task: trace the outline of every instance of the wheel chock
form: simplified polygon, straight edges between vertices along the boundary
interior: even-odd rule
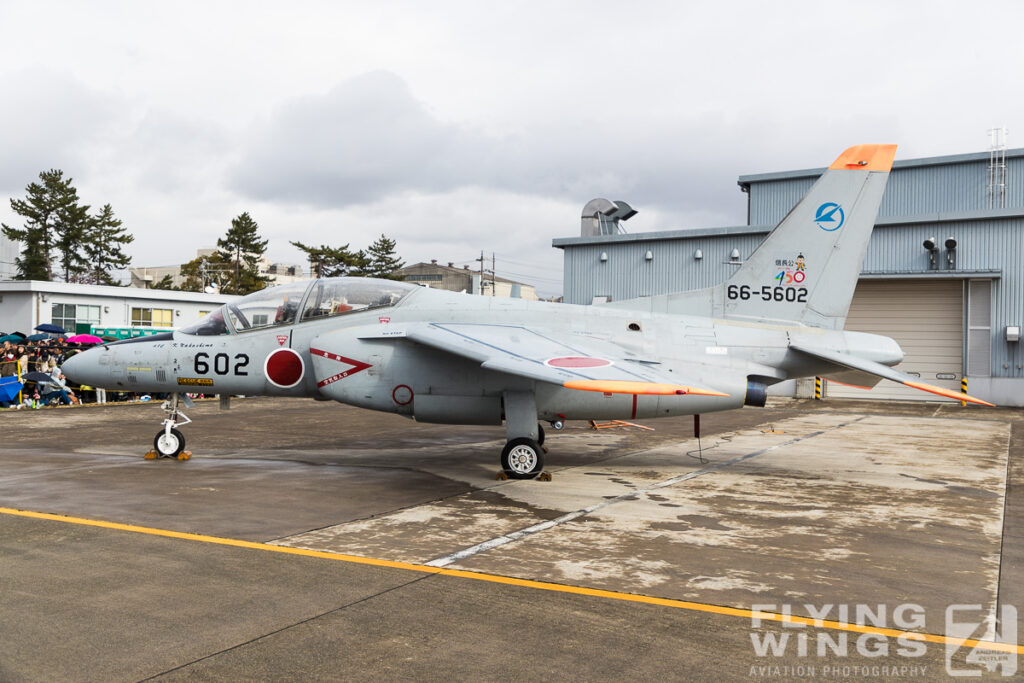
[[[178,454],[176,458],[180,461],[190,460],[193,455],[191,451],[185,450]]]
[[[552,476],[550,472],[544,471],[538,477],[538,481],[548,482],[552,481]]]
[[[151,460],[156,459],[160,456],[159,455],[156,450],[151,450],[144,455],[145,460]]]
[[[547,446],[543,444],[541,444],[541,448],[544,454],[548,454],[549,452],[549,450]]]
[[[507,473],[503,471],[499,471],[495,476],[495,480],[502,481],[508,480],[509,477],[508,477]]]

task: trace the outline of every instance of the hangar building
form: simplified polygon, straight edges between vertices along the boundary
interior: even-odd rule
[[[896,161],[890,176],[845,328],[887,335],[897,340],[907,356],[898,368],[931,383],[959,391],[961,378],[967,376],[970,394],[1003,405],[1024,406],[1024,352],[1018,335],[1024,322],[1024,149],[998,149],[988,152]],[[739,176],[738,185],[748,196],[748,225],[624,234],[617,222],[636,213],[624,203],[594,200],[584,209],[582,236],[554,239],[552,245],[564,251],[564,296],[566,303],[585,304],[707,287],[723,282],[809,189],[825,168]],[[934,401],[932,396],[884,380],[871,392],[831,383],[827,390],[830,396]]]

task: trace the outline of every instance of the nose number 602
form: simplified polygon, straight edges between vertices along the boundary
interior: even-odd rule
[[[232,374],[231,359],[227,353],[218,353],[213,356],[213,373],[220,375]],[[196,374],[203,375],[209,374],[211,369],[209,353],[201,352],[194,357],[194,369]],[[248,376],[247,370],[250,360],[248,355],[239,353],[234,356],[233,374],[237,376]]]

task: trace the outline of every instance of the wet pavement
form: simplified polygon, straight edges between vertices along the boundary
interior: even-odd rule
[[[399,417],[309,400],[245,399],[222,412],[215,401],[199,403],[184,430],[193,460],[144,460],[162,416],[157,405],[111,405],[0,413],[0,574],[0,680],[138,680],[148,678],[372,678],[591,679],[659,677],[716,680],[759,678],[862,678],[864,665],[870,677],[946,678],[944,644],[911,646],[876,632],[881,626],[943,635],[950,604],[978,604],[978,621],[1024,601],[1024,411],[936,404],[772,400],[767,408],[703,416],[699,447],[689,419],[647,421],[654,432],[628,427],[596,431],[583,422],[548,431],[547,481],[496,481],[503,429],[419,424]],[[751,621],[750,608],[854,622],[859,608],[875,635],[835,628],[787,628]],[[765,636],[793,638],[773,655],[758,650]],[[849,638],[845,654],[820,645],[821,634]],[[951,666],[977,669],[960,647]],[[991,627],[980,625],[971,637],[992,638]],[[26,517],[14,511],[60,515],[67,518]]]

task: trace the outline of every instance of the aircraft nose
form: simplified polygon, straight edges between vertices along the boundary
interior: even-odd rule
[[[79,384],[94,385],[102,383],[98,381],[99,367],[98,358],[101,351],[97,349],[90,349],[65,360],[61,367],[64,374],[73,381]]]

